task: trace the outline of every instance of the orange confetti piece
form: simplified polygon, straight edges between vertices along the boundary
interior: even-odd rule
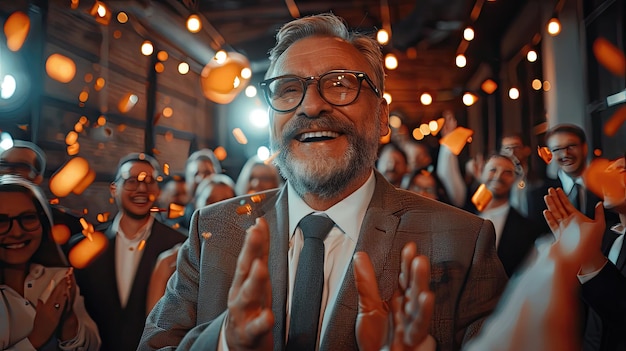
[[[599,63],[612,73],[618,76],[623,77],[626,73],[626,59],[623,53],[614,45],[605,38],[599,37],[593,42],[593,51],[595,56]]]
[[[265,198],[265,194],[256,194],[251,196],[251,201],[255,203],[259,203],[260,202]]]
[[[28,131],[29,127],[29,125],[27,124],[23,124],[21,125],[17,125],[19,129],[23,130],[24,131]]]
[[[85,218],[80,218],[80,220],[79,220],[84,230],[88,229],[89,226],[87,220],[86,222]]]
[[[99,213],[97,216],[97,221],[101,223],[107,222],[110,215],[109,211],[104,213]]]
[[[445,146],[455,155],[459,155],[474,132],[470,129],[465,128],[459,126],[451,132],[445,136],[440,139],[440,144]]]
[[[605,124],[603,129],[605,134],[610,137],[614,136],[620,128],[626,121],[626,106],[622,106],[615,112]]]
[[[59,198],[52,198],[54,199],[50,199],[49,203],[53,205],[59,204],[60,201]]]
[[[547,164],[549,164],[551,161],[553,156],[551,151],[550,151],[548,147],[539,147],[538,145],[537,151],[540,158]]]
[[[185,212],[185,206],[174,203],[170,203],[168,209],[168,217],[169,219],[173,219],[178,218],[184,216]]]
[[[471,200],[477,209],[477,210],[482,212],[489,203],[492,200],[493,196],[491,192],[485,185],[486,184],[481,184],[477,190],[472,197]]]
[[[105,250],[108,245],[108,239],[102,232],[94,232],[88,240],[82,240],[71,249],[68,256],[70,263],[76,268],[82,269],[89,265],[89,264]]]
[[[608,197],[615,199],[616,198],[624,198],[624,180],[625,174],[621,172],[619,168],[611,167],[612,163],[611,161],[603,158],[595,158],[586,169],[583,175],[584,182],[588,189],[601,198],[604,199]]]
[[[206,240],[209,239],[212,235],[213,234],[209,232],[205,232],[200,235]]]
[[[252,209],[251,205],[249,204],[245,204],[241,206],[240,206],[237,208],[236,213],[240,215],[247,214],[249,215],[251,213]]]

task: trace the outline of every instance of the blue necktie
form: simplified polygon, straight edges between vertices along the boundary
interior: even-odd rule
[[[300,351],[307,350],[314,351],[316,346],[324,281],[324,240],[335,224],[332,220],[324,216],[310,214],[302,219],[299,224],[304,236],[304,244],[300,253],[292,296],[292,303],[290,317],[289,334],[286,349],[288,351]]]

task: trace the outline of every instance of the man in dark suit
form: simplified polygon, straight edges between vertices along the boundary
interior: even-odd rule
[[[116,200],[119,211],[112,223],[108,223],[102,230],[109,240],[106,250],[85,268],[75,270],[77,281],[83,293],[87,310],[98,326],[102,340],[102,350],[119,351],[136,350],[142,333],[148,311],[146,299],[151,276],[160,254],[186,239],[184,235],[154,219],[150,211],[160,191],[156,181],[159,165],[153,157],[143,154],[130,154],[120,160],[115,180],[110,187],[112,197]],[[81,236],[73,240],[89,240]]]
[[[512,159],[507,156],[499,154],[494,154],[487,159],[482,173],[482,182],[492,194],[492,199],[482,211],[475,211],[480,217],[491,220],[494,224],[496,235],[496,247],[499,256],[509,277],[519,268],[534,247],[534,243],[541,233],[538,226],[533,222],[519,213],[510,203],[510,191],[517,183],[521,175]]]
[[[556,179],[547,178],[543,185],[531,190],[528,198],[529,218],[542,226],[542,231],[548,232],[549,228],[543,218],[543,212],[546,208],[543,198],[549,188],[562,188],[574,206],[587,216],[593,218],[595,204],[602,200],[587,188],[582,177],[587,167],[588,147],[584,130],[576,125],[568,124],[559,124],[548,130],[545,136],[546,143],[552,154],[552,162],[556,162],[558,169]]]
[[[282,188],[225,201],[197,210],[192,217],[189,240],[181,246],[177,268],[164,295],[148,317],[139,350],[167,348],[214,350],[219,348],[258,350],[276,349],[336,350],[379,349],[386,344],[390,308],[410,329],[403,341],[406,347],[456,351],[479,330],[484,319],[494,308],[507,280],[495,250],[493,224],[469,213],[394,187],[374,167],[380,138],[388,133],[388,104],[382,97],[384,74],[380,47],[372,38],[348,31],[341,19],[331,13],[303,18],[286,24],[277,35],[278,43],[271,53],[268,77],[261,85],[270,106],[272,148],[278,152],[275,162],[287,182]],[[301,261],[319,263],[308,245],[321,241],[322,265],[311,277],[323,275],[324,286],[313,289],[302,288],[308,281],[301,275],[309,269]],[[322,238],[311,238],[308,225],[311,216],[331,225],[322,231]],[[303,320],[312,323],[308,330],[299,329]],[[293,312],[309,308],[313,315]],[[390,304],[394,293],[399,299]]]

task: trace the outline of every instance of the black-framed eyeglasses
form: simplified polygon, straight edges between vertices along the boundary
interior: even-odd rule
[[[36,177],[39,173],[37,169],[32,165],[28,163],[24,162],[9,162],[4,160],[0,160],[0,174],[18,174],[16,175],[28,174],[32,178]]]
[[[137,176],[132,176],[128,178],[118,178],[118,180],[123,179],[123,189],[129,191],[134,191],[138,189],[140,183],[144,183],[147,188],[159,187],[155,178],[142,172]]]
[[[360,93],[362,82],[365,80],[377,97],[381,98],[381,93],[366,73],[358,71],[342,70],[333,70],[322,74],[317,77],[301,77],[294,75],[285,75],[272,78],[260,82],[260,87],[264,92],[265,98],[272,109],[278,112],[289,112],[294,110],[303,102],[308,86],[313,82],[317,82],[317,88],[320,95],[325,101],[334,106],[344,106],[353,103],[358,97]]]
[[[556,154],[566,151],[569,153],[573,151],[573,150],[577,148],[582,144],[570,144],[563,147],[560,147],[551,149],[552,154]]]
[[[15,216],[9,216],[6,214],[0,214],[0,235],[4,235],[10,232],[14,221],[17,221],[22,230],[29,232],[35,231],[41,227],[41,221],[39,215],[35,212],[25,212]]]

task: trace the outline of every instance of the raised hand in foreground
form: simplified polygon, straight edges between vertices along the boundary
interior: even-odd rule
[[[417,256],[415,243],[411,242],[406,244],[402,251],[401,268],[398,287],[391,301],[387,302],[381,300],[374,270],[368,255],[363,252],[356,252],[353,258],[354,272],[356,285],[359,296],[359,308],[356,324],[356,335],[359,349],[363,351],[373,350],[377,351],[388,345],[392,351],[413,350],[430,345],[435,349],[435,340],[428,334],[429,326],[434,307],[434,293],[429,290],[430,276],[430,265],[428,259],[424,256]]]

